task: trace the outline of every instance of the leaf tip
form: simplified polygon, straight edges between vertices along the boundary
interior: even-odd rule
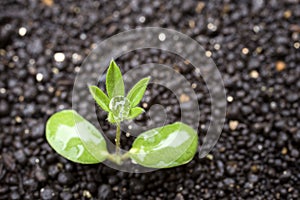
[[[94,85],[88,85],[88,88],[93,97],[94,97],[94,93],[95,93],[98,87]]]
[[[117,66],[117,65],[114,59],[112,58],[110,62],[109,67],[116,66]]]
[[[143,108],[139,107],[137,108],[140,108],[141,112],[144,113],[146,112]]]
[[[87,85],[87,86],[89,89],[90,90],[94,89],[96,86],[92,85]]]

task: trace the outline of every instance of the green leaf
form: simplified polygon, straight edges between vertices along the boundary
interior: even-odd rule
[[[107,72],[106,79],[106,87],[107,93],[110,99],[111,99],[116,96],[124,96],[124,84],[121,72],[118,66],[113,59],[112,61],[111,59],[110,65]]]
[[[112,124],[115,124],[116,123],[116,119],[115,121],[113,114],[110,112],[109,112],[107,120]]]
[[[135,118],[144,112],[145,112],[145,110],[139,107],[136,107],[131,109],[129,114],[128,119],[134,119]]]
[[[94,99],[101,108],[105,111],[109,112],[109,103],[110,101],[106,95],[101,89],[96,86],[89,86],[90,93],[91,93]]]
[[[76,112],[73,110],[63,110],[65,111],[58,112],[53,115],[48,119],[46,127],[46,138],[51,147],[59,154],[64,157],[74,162],[86,164],[90,164],[99,163],[105,160],[108,154],[105,140],[103,137],[93,125],[87,121]]]
[[[177,122],[166,126],[153,129],[145,132],[139,135],[134,142],[130,151],[130,156],[133,161],[134,162],[146,167],[155,168],[168,168],[181,165],[187,163],[192,159],[195,154],[197,150],[198,142],[198,138],[197,133],[194,129],[187,125],[181,122]]]
[[[127,97],[130,101],[131,103],[131,107],[134,107],[139,104],[139,103],[142,99],[145,92],[147,86],[150,79],[150,77],[147,77],[142,79],[132,87],[132,88],[128,93]]]

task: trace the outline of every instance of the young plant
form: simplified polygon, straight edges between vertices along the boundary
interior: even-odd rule
[[[107,159],[117,164],[121,165],[124,160],[129,159],[133,162],[146,167],[157,168],[168,168],[178,166],[187,163],[192,159],[196,152],[198,144],[198,139],[197,132],[192,128],[184,123],[178,122],[161,127],[152,129],[140,134],[135,140],[130,150],[123,155],[120,150],[121,123],[126,120],[132,120],[141,114],[145,111],[138,105],[142,99],[150,79],[150,77],[144,78],[137,82],[125,96],[124,84],[121,72],[114,60],[112,60],[108,69],[106,77],[106,88],[107,96],[98,86],[89,86],[90,92],[96,102],[102,109],[108,113],[107,121],[116,126],[116,149],[114,153],[108,152],[105,140],[101,133],[90,123],[73,110],[66,110],[56,113],[49,118],[46,127],[46,137],[49,144],[57,153],[74,162],[86,164],[92,164],[99,163]]]

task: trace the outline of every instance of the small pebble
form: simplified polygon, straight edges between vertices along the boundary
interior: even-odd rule
[[[212,52],[210,51],[206,51],[205,54],[206,57],[210,58],[212,56]]]
[[[286,66],[285,62],[281,61],[277,61],[276,64],[276,70],[280,72],[281,71],[283,71],[286,67]]]
[[[16,164],[15,160],[12,156],[11,154],[7,153],[2,153],[2,156],[1,156],[3,160],[3,162],[5,166],[8,170],[13,171],[16,169]]]
[[[144,186],[140,180],[136,179],[132,179],[130,182],[130,186],[134,194],[142,194],[144,190]]]
[[[43,80],[43,74],[39,73],[37,73],[36,78],[37,81],[40,82]]]
[[[205,2],[202,1],[198,2],[198,3],[195,10],[198,14],[202,12],[202,11],[205,6]]]
[[[234,187],[235,182],[234,179],[230,178],[225,178],[223,182],[224,182],[224,184],[228,187]]]
[[[233,97],[231,96],[227,96],[227,101],[229,102],[233,102]]]
[[[184,200],[184,198],[182,194],[178,193],[175,198],[174,200]]]
[[[91,191],[85,190],[83,192],[83,196],[89,199],[93,197],[92,196],[90,192]]]
[[[208,160],[213,160],[213,155],[211,154],[207,154],[206,158],[210,159]]]
[[[243,48],[242,51],[242,53],[246,55],[247,54],[249,53],[249,49],[247,48]]]
[[[52,68],[53,75],[54,74],[58,74],[59,73],[59,69],[57,68]]]
[[[23,150],[21,149],[17,151],[14,153],[15,160],[16,159],[19,163],[24,164],[27,160],[26,156]]]
[[[60,193],[60,198],[63,200],[72,200],[73,198],[73,197],[72,193],[71,193],[67,191],[64,191]]]
[[[53,189],[49,188],[42,188],[40,191],[40,193],[41,199],[45,200],[49,200],[54,198],[56,195]]]
[[[194,27],[195,29],[195,21],[193,20],[189,20],[189,27],[193,29]]]
[[[45,171],[38,167],[39,168],[35,169],[35,177],[38,182],[45,182],[47,179],[47,175]]]
[[[185,94],[181,94],[180,97],[180,102],[183,103],[190,101],[190,97],[189,96]]]
[[[73,182],[73,178],[71,174],[69,173],[61,172],[60,174],[59,172],[58,178],[58,182],[63,185],[68,185],[72,183]]]
[[[48,174],[51,178],[55,178],[59,172],[59,168],[55,165],[50,165],[48,169]]]
[[[3,116],[5,116],[9,114],[10,112],[10,106],[6,100],[2,99],[1,101],[0,99],[0,117]]]
[[[15,200],[21,199],[21,197],[19,193],[15,191],[10,194],[10,199]]]
[[[22,122],[22,118],[19,116],[17,116],[16,115],[15,120],[17,123],[21,123]]]
[[[166,37],[167,36],[163,33],[160,33],[158,37],[160,41],[165,41]]]
[[[251,171],[254,173],[258,172],[258,166],[256,165],[252,165],[251,167]]]
[[[33,55],[37,55],[43,52],[44,48],[42,40],[38,38],[33,38],[35,39],[32,39],[26,47],[27,47],[27,51],[31,54]]]
[[[140,16],[142,17],[139,17],[139,21],[140,23],[144,23],[146,19],[144,16]]]
[[[28,30],[24,27],[19,28],[19,32],[18,30],[19,35],[23,37],[24,36],[26,35],[27,31]]]
[[[283,149],[282,147],[281,153],[282,155],[286,155],[288,151],[288,150],[285,146]]]
[[[42,0],[43,4],[45,4],[45,5],[50,7],[54,4],[53,0]]]
[[[26,179],[23,181],[24,187],[25,189],[29,191],[33,191],[37,190],[39,184],[36,180],[29,178],[31,179]]]
[[[143,108],[147,108],[148,106],[148,104],[147,103],[143,103],[142,106]]]
[[[289,18],[293,15],[292,14],[291,10],[286,10],[284,13],[284,18],[288,19]]]
[[[259,77],[259,73],[255,70],[252,70],[250,73],[250,77],[255,79]]]
[[[82,62],[82,56],[76,53],[72,54],[72,62],[75,63],[75,64],[80,62],[81,60]]]
[[[254,183],[258,182],[259,179],[257,175],[252,174],[251,173],[248,177],[249,182]]]
[[[239,122],[235,120],[231,121],[233,120],[229,121],[229,126],[230,130],[234,131],[235,130],[236,130],[239,124]]]
[[[273,102],[270,103],[270,107],[274,110],[278,107],[277,106],[276,102],[271,101]]]
[[[260,27],[256,25],[253,27],[253,31],[256,33],[258,33],[260,31]]]
[[[113,192],[111,186],[106,184],[102,184],[98,189],[98,198],[101,199],[111,199],[113,196]]]
[[[217,26],[212,23],[208,23],[207,28],[212,31],[216,31],[217,30]]]
[[[39,138],[43,137],[44,135],[44,128],[45,128],[44,124],[39,122],[40,121],[37,121],[34,128],[32,130],[31,134],[32,138],[36,139]]]
[[[71,192],[67,191],[64,191],[60,193],[59,196],[62,200],[69,200],[73,199],[73,196]]]
[[[296,149],[292,149],[291,152],[291,156],[295,158],[298,158],[300,154],[298,150]]]
[[[4,88],[0,88],[0,92],[1,94],[5,94],[6,93],[6,89]]]
[[[54,54],[54,60],[57,62],[63,62],[65,60],[65,56],[64,53],[60,52],[58,52]]]
[[[219,50],[221,48],[220,44],[215,44],[214,47],[214,49]]]

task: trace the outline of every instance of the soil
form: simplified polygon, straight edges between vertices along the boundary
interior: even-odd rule
[[[277,0],[227,1],[216,0],[212,1],[158,1],[107,1],[9,0],[1,0],[0,5],[0,176],[0,199],[165,199],[300,199],[300,193],[300,119],[300,0],[281,1]],[[191,162],[180,167],[165,169],[143,174],[126,173],[114,170],[102,164],[92,165],[83,165],[70,162],[54,152],[45,140],[45,123],[52,114],[60,110],[72,108],[72,87],[78,68],[96,43],[125,30],[150,26],[155,26],[173,29],[188,35],[200,43],[207,51],[207,55],[212,57],[222,74],[227,94],[227,111],[226,120],[221,137],[212,152],[206,158],[200,159],[196,156]],[[173,65],[176,61],[176,68],[192,82],[197,83],[196,91],[201,111],[200,127],[198,131],[200,136],[207,131],[210,113],[210,97],[203,81],[196,80],[188,65],[182,60],[177,61],[165,52],[144,50],[133,52],[116,60],[124,72],[140,64],[151,62]],[[164,106],[168,112],[168,122],[177,121],[181,115],[178,108],[178,102],[166,88],[150,85],[141,104],[152,105],[158,103]],[[109,138],[113,139],[113,129],[105,121],[105,116],[99,111],[99,122],[103,124]],[[128,148],[133,139],[122,134],[122,147]],[[137,123],[147,124],[147,115],[138,118]]]

